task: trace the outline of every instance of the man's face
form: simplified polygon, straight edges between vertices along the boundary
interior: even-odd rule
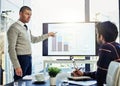
[[[99,44],[103,44],[103,39],[102,35],[101,35],[97,33],[97,43]]]
[[[97,42],[99,44],[101,44],[102,40],[101,42],[101,34],[98,33],[98,29],[96,29],[96,30]]]
[[[19,13],[20,17],[20,21],[22,21],[24,23],[28,23],[30,20],[32,13],[31,11],[26,9],[27,10],[23,10],[25,11]]]

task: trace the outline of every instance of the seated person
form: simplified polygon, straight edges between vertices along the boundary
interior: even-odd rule
[[[120,59],[120,44],[116,42],[115,41],[118,35],[118,31],[116,25],[109,21],[104,21],[106,22],[102,22],[97,24],[96,25],[97,30],[96,28],[97,36],[97,41],[100,45],[98,53],[99,53],[99,58],[97,62],[97,70],[94,72],[83,72],[78,69],[74,70],[71,74],[73,76],[90,76],[92,78],[97,80],[97,86],[104,86],[102,85],[106,83],[106,78],[108,67],[111,61],[115,60]]]

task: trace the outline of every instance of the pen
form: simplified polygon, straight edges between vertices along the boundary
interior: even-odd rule
[[[77,70],[81,70],[83,68],[81,67]]]

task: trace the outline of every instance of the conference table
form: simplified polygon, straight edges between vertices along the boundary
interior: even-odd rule
[[[43,83],[44,82],[40,83],[34,83],[30,80],[17,80],[19,81],[9,83],[3,86],[50,86],[50,84],[49,80]]]
[[[50,86],[50,78],[48,78],[45,82],[41,82],[37,83],[39,82],[35,83],[31,80],[20,79],[20,80],[13,82],[9,83],[3,86]],[[56,86],[85,86],[85,85],[81,85],[70,83],[63,82],[65,81],[63,80],[59,81],[56,81]],[[86,85],[87,86],[97,86],[96,83],[91,85]],[[84,81],[81,83],[85,83],[88,81]],[[93,81],[95,80],[90,80]],[[77,80],[76,82],[78,82]]]

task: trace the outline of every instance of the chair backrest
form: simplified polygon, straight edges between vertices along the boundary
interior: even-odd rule
[[[120,86],[120,62],[112,61],[109,66],[108,69],[108,71],[106,79],[106,86]]]

